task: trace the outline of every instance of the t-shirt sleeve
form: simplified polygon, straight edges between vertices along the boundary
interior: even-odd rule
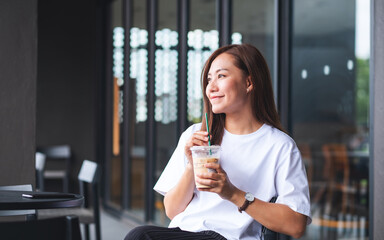
[[[310,203],[308,182],[305,168],[301,158],[301,155],[298,149],[294,143],[288,145],[284,147],[285,153],[279,160],[278,165],[276,172],[276,185],[278,196],[276,203],[285,204],[293,210],[307,216],[307,224],[310,224],[312,220],[311,221]]]
[[[154,190],[163,195],[164,195],[177,184],[183,173],[186,165],[188,161],[184,153],[184,149],[186,142],[189,137],[191,133],[191,129],[187,129],[181,136],[179,140],[178,144],[167,165],[162,173],[154,187]]]

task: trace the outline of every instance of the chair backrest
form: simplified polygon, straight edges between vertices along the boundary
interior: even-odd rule
[[[0,216],[17,216],[24,215],[28,218],[35,218],[36,211],[34,210],[0,210]],[[23,185],[16,185],[0,186],[0,190],[15,191],[32,191],[33,189],[31,184],[27,184]],[[0,233],[1,235],[1,231]]]
[[[9,222],[0,222],[0,233],[1,239],[30,239],[49,240],[53,239],[58,240],[81,240],[81,236],[79,224],[79,220],[77,216],[66,216],[62,217],[52,218],[40,220],[23,221]]]
[[[78,176],[78,179],[81,181],[89,183],[94,183],[96,180],[97,182],[97,172],[98,164],[94,162],[88,160],[84,160]]]
[[[50,145],[52,146],[37,147],[37,152],[41,152],[41,153],[45,154],[46,158],[44,173],[44,179],[63,179],[63,192],[69,192],[69,182],[71,166],[71,147],[68,145]]]
[[[26,184],[22,185],[14,185],[0,186],[0,190],[19,191],[32,191],[33,189],[31,184]]]
[[[42,153],[38,152],[36,152],[35,155],[35,160],[36,178],[36,190],[43,191],[44,191],[44,171],[45,167],[46,155]]]
[[[313,166],[311,149],[309,144],[307,143],[300,143],[297,145],[299,149],[304,163],[307,171],[307,175],[309,186],[311,187],[312,180],[313,174]]]
[[[69,145],[52,145],[54,146],[40,147],[36,150],[46,155],[47,158],[70,158],[71,156],[71,149]]]
[[[99,183],[98,164],[94,162],[88,160],[84,160],[82,166],[78,175],[80,194],[84,196],[84,207],[87,208],[90,206],[92,199],[92,203],[94,210],[95,217],[98,217],[99,213]],[[92,196],[89,195],[89,191],[88,186],[89,184],[91,188],[91,192],[90,190]]]
[[[46,155],[40,152],[36,152],[35,155],[35,166],[36,170],[41,171],[43,171],[45,166]]]
[[[90,204],[90,200],[91,198],[94,204],[98,199],[98,164],[94,162],[88,160],[84,160],[78,175],[80,194],[84,196],[84,207],[88,208]],[[91,192],[92,196],[89,196],[89,190],[88,185],[91,185]]]
[[[335,180],[336,174],[338,172],[343,172],[343,179],[344,181],[348,181],[349,177],[349,165],[347,149],[345,145],[346,144],[342,144],[333,143],[329,144],[324,144],[322,147],[323,154],[326,162],[325,164],[326,168],[324,169],[327,173],[328,174],[329,180]]]
[[[96,233],[97,239],[100,239],[100,220],[99,197],[99,168],[97,163],[88,160],[84,160],[78,176],[80,190],[80,194],[84,195],[84,203],[83,207],[89,208],[92,200],[92,205],[93,211],[96,227]],[[88,186],[92,187],[91,188],[91,196],[89,195],[89,191]]]

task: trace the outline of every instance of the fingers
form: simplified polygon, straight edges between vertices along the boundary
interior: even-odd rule
[[[204,131],[198,131],[193,134],[190,140],[190,143],[192,143],[192,146],[204,146],[208,145],[208,133]]]
[[[184,151],[187,157],[190,162],[192,161],[192,158],[190,148],[194,146],[207,146],[208,144],[208,133],[204,131],[197,131],[189,138],[185,146],[185,147]]]
[[[198,188],[199,191],[209,192],[216,193],[222,198],[225,199],[230,199],[234,192],[235,192],[236,188],[229,180],[225,172],[221,172],[223,173],[207,173],[197,174],[196,172],[195,181],[203,185],[209,186],[209,188]],[[219,166],[216,168],[219,172],[221,168]]]
[[[224,171],[219,163],[207,163],[204,165],[206,168],[213,169],[218,173],[222,173],[226,174],[226,172]]]
[[[195,132],[188,140],[185,147],[186,149],[186,150],[193,146],[204,146],[208,145],[208,134],[207,132],[199,131],[200,132]]]
[[[220,164],[216,163],[206,163],[204,166],[207,168],[215,170],[215,172],[211,171],[212,172],[200,173],[196,173],[196,178],[199,183],[213,187],[218,187],[216,186],[223,185],[226,181],[226,175],[225,171],[221,168]]]
[[[196,175],[195,180],[196,182],[206,186],[209,186],[210,188],[214,188],[218,186],[219,186],[219,184],[217,180],[210,178],[208,178],[200,174],[198,175]],[[203,188],[206,190],[208,189]],[[199,188],[198,188],[199,190],[201,189]],[[200,176],[202,177],[199,177]]]
[[[199,191],[203,191],[216,193],[220,195],[220,196],[223,195],[226,183],[225,178],[216,173],[207,173],[203,174],[200,174],[195,177],[195,181],[203,185],[208,186],[210,187],[206,188],[198,188]],[[209,176],[211,177],[206,177]]]
[[[222,173],[208,172],[206,173],[196,173],[196,178],[201,184],[206,185],[212,186],[216,186],[219,185],[215,183],[221,182],[225,182],[226,176],[226,175]]]
[[[209,186],[209,188],[198,188],[199,191],[217,193],[221,198],[229,200],[236,190],[237,188],[232,184],[225,171],[224,171],[219,163],[206,163],[204,166],[207,168],[212,169],[216,171],[216,173],[211,172],[201,173],[195,173],[195,180],[196,182],[206,186]]]

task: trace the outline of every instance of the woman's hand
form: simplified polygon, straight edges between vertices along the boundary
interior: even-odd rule
[[[208,144],[208,133],[205,131],[198,131],[194,133],[193,134],[188,140],[185,146],[185,147],[184,151],[191,166],[193,166],[192,154],[190,148],[194,146],[207,146]]]
[[[226,173],[221,167],[219,163],[206,163],[205,167],[216,170],[216,173],[212,172],[204,173],[197,173],[196,176],[196,181],[204,185],[210,186],[212,188],[200,188],[197,190],[217,193],[220,197],[227,200],[231,200],[231,199],[235,193],[236,192],[241,191],[233,185],[230,181],[227,174]]]
[[[208,145],[208,136],[207,132],[203,131],[198,131],[193,134],[188,140],[185,146],[184,150],[189,162],[181,178],[174,188],[167,192],[164,198],[164,203],[167,216],[172,219],[178,214],[185,210],[185,209],[193,198],[193,196],[195,185],[193,167],[193,163],[192,156],[190,148],[193,146],[204,146]]]
[[[253,218],[261,224],[274,231],[283,233],[294,237],[295,238],[299,238],[303,235],[306,228],[307,218],[306,216],[294,211],[287,206],[282,204],[265,202],[255,198],[254,202],[248,206],[248,207],[245,211]],[[218,163],[207,163],[204,167],[215,169],[218,173],[202,173],[196,174],[196,181],[204,185],[210,186],[212,188],[200,188],[197,190],[217,193],[220,197],[231,202],[237,206],[243,205],[244,201],[245,192],[234,186],[230,181],[226,173]]]

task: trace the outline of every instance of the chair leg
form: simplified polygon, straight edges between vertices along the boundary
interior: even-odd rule
[[[36,214],[29,214],[27,215],[26,216],[26,220],[29,221],[37,220],[37,218]]]
[[[88,240],[90,239],[90,237],[89,224],[84,224],[85,239]]]
[[[68,193],[69,192],[68,185],[69,187],[69,182],[68,177],[67,177],[63,179],[63,192]]]
[[[348,190],[346,189],[345,188],[347,187],[344,187],[343,191],[344,190],[342,194],[343,194],[342,199],[342,209],[343,213],[346,213],[347,212],[348,196],[346,191]]]
[[[95,224],[96,239],[97,240],[101,240],[101,231],[100,222],[96,221]]]

